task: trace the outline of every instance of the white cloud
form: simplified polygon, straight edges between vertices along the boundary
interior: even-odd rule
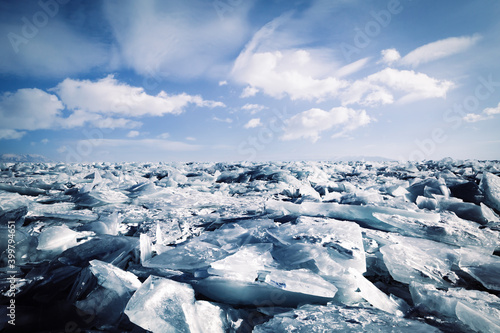
[[[407,102],[428,98],[445,97],[447,92],[452,86],[451,82],[444,80],[439,80],[422,73],[411,71],[387,68],[383,70],[356,80],[349,80],[342,78],[366,68],[369,58],[365,58],[342,67],[338,68],[334,58],[331,53],[323,49],[308,49],[292,48],[277,50],[272,48],[272,42],[277,28],[287,17],[281,17],[269,23],[257,32],[235,61],[231,74],[235,81],[247,85],[242,96],[252,96],[257,90],[278,99],[288,96],[292,100],[313,100],[319,102],[326,100],[337,99],[344,105],[357,104],[368,106],[398,102]],[[399,55],[396,50],[387,50],[383,52],[386,62],[396,61]]]
[[[218,85],[221,86],[227,85],[229,83],[225,80],[221,81],[219,81]]]
[[[380,104],[392,104],[396,99],[395,94],[400,95],[397,101],[401,103],[411,102],[417,100],[431,98],[446,97],[446,92],[454,85],[450,81],[434,79],[425,74],[407,70],[399,70],[390,68],[386,68],[363,79],[355,81],[352,85],[341,94],[342,105],[347,105],[355,103],[370,106]]]
[[[143,124],[141,122],[133,121],[129,119],[119,118],[105,117],[99,114],[77,109],[73,111],[71,115],[66,118],[58,118],[56,123],[63,128],[70,128],[81,127],[86,125],[90,125],[94,127],[101,128],[108,128],[112,129],[117,128],[134,128],[139,127]]]
[[[194,96],[183,93],[178,95],[169,95],[163,91],[154,96],[147,94],[142,87],[134,87],[120,82],[113,77],[113,74],[96,81],[66,79],[60,83],[52,90],[56,92],[69,109],[81,109],[90,112],[95,112],[117,114],[136,117],[145,116],[161,116],[168,113],[179,114],[183,112],[188,105],[193,104],[200,107],[211,107],[209,108],[224,106],[221,102],[203,100],[199,95]]]
[[[500,102],[496,107],[492,108],[487,108],[483,110],[483,113],[486,115],[490,116],[498,114],[500,114]]]
[[[26,133],[25,131],[18,131],[11,129],[0,129],[0,140],[5,139],[9,140],[10,139],[19,139],[23,137]]]
[[[196,138],[192,137],[186,137],[185,139],[189,141],[196,141]]]
[[[495,107],[491,108],[487,108],[482,111],[482,113],[478,114],[471,113],[467,114],[463,117],[463,120],[470,123],[491,119],[493,119],[496,114],[500,114],[500,103]]]
[[[464,51],[474,45],[481,37],[477,35],[472,36],[451,37],[424,45],[410,52],[400,60],[401,64],[416,67],[421,64],[429,62],[456,54]]]
[[[250,104],[248,103],[241,107],[242,110],[249,111],[252,113],[250,114],[254,114],[262,110],[267,109],[267,107],[263,105],[257,104]]]
[[[170,134],[167,132],[165,132],[157,136],[157,138],[162,139],[166,139],[170,137]]]
[[[49,139],[45,138],[40,141],[40,142],[44,144],[47,144],[49,141]]]
[[[59,98],[55,95],[36,88],[30,89],[20,89],[14,92],[6,92],[0,95],[0,129],[11,130],[68,129],[88,125],[98,128],[136,128],[142,126],[141,122],[129,119],[129,117],[162,116],[169,113],[178,114],[183,112],[189,105],[195,105],[201,107],[210,107],[225,106],[220,102],[205,100],[200,96],[194,96],[186,94],[169,95],[162,91],[156,96],[147,95],[141,87],[133,87],[119,82],[112,76],[108,76],[100,80],[95,81],[66,79],[50,90],[58,94]],[[23,132],[4,131],[4,138],[10,137],[19,138]],[[62,114],[65,109],[69,111],[69,115]]]
[[[364,67],[365,67],[368,62],[371,58],[368,57],[364,58],[344,66],[335,72],[336,76],[340,78],[341,77],[347,76],[359,71],[360,70]]]
[[[133,131],[129,131],[126,136],[129,138],[133,138],[139,136],[140,134],[140,132],[139,131],[131,130]]]
[[[372,119],[368,116],[364,110],[356,110],[344,107],[336,107],[329,111],[325,111],[321,109],[315,108],[302,112],[292,117],[286,121],[285,133],[281,137],[282,140],[294,140],[302,138],[311,140],[313,143],[320,139],[320,133],[335,127],[341,129],[332,137],[337,137],[364,125],[370,123]]]
[[[262,124],[260,118],[254,118],[250,120],[244,125],[244,128],[248,129],[257,127],[262,126]]]
[[[384,63],[390,65],[400,60],[401,58],[400,54],[396,49],[392,48],[393,49],[386,49],[381,51],[382,58],[381,59],[378,63]]]
[[[220,122],[223,122],[228,123],[228,124],[233,122],[234,121],[230,118],[219,118],[215,116],[211,118],[213,119],[212,120]]]
[[[59,100],[56,96],[47,93],[39,89],[20,89],[15,92],[5,92],[0,97],[0,128],[24,130],[48,129],[54,127],[60,118],[61,112],[64,108],[63,104]]]
[[[245,98],[255,96],[259,91],[260,90],[254,87],[248,86],[246,87],[245,87],[240,96],[241,98]]]
[[[490,118],[480,114],[468,113],[470,114],[466,114],[463,118],[463,120],[467,122],[472,123],[480,121],[489,119]]]

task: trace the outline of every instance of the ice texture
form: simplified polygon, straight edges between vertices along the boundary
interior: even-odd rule
[[[429,311],[436,312],[448,317],[458,319],[475,332],[500,332],[500,300],[497,296],[484,292],[459,288],[451,288],[446,291],[436,289],[434,286],[412,282],[410,285],[410,290],[414,303]]]
[[[330,331],[377,332],[432,332],[441,329],[445,332],[497,332],[499,327],[500,223],[499,197],[500,161],[442,160],[409,163],[387,162],[157,163],[95,163],[91,164],[9,163],[0,165],[0,303],[5,306],[9,300],[11,268],[16,272],[15,293],[19,319],[16,328],[20,331],[64,331],[69,330],[118,332],[171,331],[200,332],[318,332]],[[8,266],[13,254],[7,247],[15,242],[15,266]]]
[[[305,305],[295,310],[278,315],[269,321],[256,327],[253,332],[258,333],[278,333],[299,332],[303,333],[312,332],[357,332],[361,333],[366,332],[391,332],[395,333],[404,332],[412,333],[417,332],[422,333],[441,332],[438,329],[419,321],[405,319],[373,308],[351,307],[346,308],[331,304],[327,306],[321,306]]]

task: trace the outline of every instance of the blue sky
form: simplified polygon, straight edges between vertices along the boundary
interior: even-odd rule
[[[467,1],[282,1],[205,0],[193,1],[109,1],[42,0],[40,1],[0,1],[0,130],[0,153],[41,154],[55,160],[69,162],[111,161],[210,161],[327,160],[342,156],[379,156],[402,160],[440,159],[448,156],[461,159],[500,159],[500,19],[500,3],[494,0],[477,2]]]

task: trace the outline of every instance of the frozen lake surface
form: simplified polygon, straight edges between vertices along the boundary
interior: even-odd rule
[[[444,160],[418,163],[379,162],[354,162],[198,163],[146,164],[142,163],[100,164],[0,163],[0,302],[0,331],[67,332],[329,332],[500,332],[500,162]],[[15,326],[10,325],[7,306],[15,300]]]

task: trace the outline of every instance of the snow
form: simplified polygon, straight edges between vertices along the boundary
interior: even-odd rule
[[[463,331],[496,332],[500,330],[499,276],[500,272],[500,163],[493,161],[458,161],[446,160],[404,164],[392,161],[365,162],[183,163],[96,163],[92,164],[6,163],[0,169],[0,298],[3,303],[10,288],[8,262],[9,225],[15,226],[17,287],[15,300],[20,312],[60,311],[57,318],[24,316],[18,329],[30,332],[37,324],[49,331],[65,331],[65,324],[79,317],[78,326],[82,331],[161,332],[309,332],[333,330],[355,332],[412,332]],[[81,313],[92,314],[88,321],[81,319]]]

